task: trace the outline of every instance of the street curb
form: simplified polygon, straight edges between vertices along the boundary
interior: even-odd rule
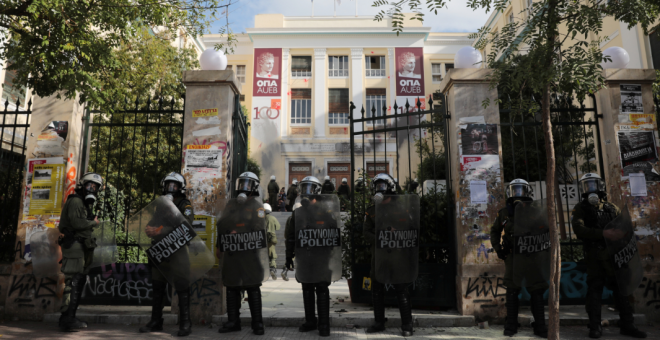
[[[124,314],[120,315],[106,314],[90,314],[77,312],[76,317],[89,324],[110,324],[133,325],[146,325],[151,319],[151,315],[146,314],[136,315],[128,315]],[[176,325],[178,321],[178,315],[174,314],[167,314],[163,313],[164,325]],[[45,314],[43,322],[59,322],[60,313],[53,313],[51,314]]]
[[[566,317],[560,318],[560,326],[587,326],[589,322],[588,316],[576,316]],[[646,325],[647,323],[646,314],[634,314],[634,323],[637,325]],[[533,319],[531,315],[520,315],[518,319],[520,324],[524,326],[530,326]],[[603,324],[609,323],[610,326],[614,326],[618,325],[619,321],[619,316],[613,316],[608,318],[603,317]],[[546,311],[546,325],[549,321]]]
[[[423,316],[413,316],[413,323],[415,327],[470,327],[475,326],[475,320],[474,316],[446,315],[425,315]],[[330,317],[330,327],[337,327],[357,326],[365,328],[371,326],[374,322],[373,318],[357,317]],[[265,327],[299,327],[304,321],[304,317],[264,317],[263,322]],[[400,317],[388,317],[386,327],[401,327],[401,322]],[[214,315],[212,319],[212,323],[217,324],[221,324],[227,321],[227,315]],[[251,325],[251,316],[245,316],[241,318],[241,325]]]

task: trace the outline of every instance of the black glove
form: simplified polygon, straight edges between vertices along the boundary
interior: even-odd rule
[[[501,260],[506,260],[506,259],[508,255],[504,250],[500,248],[501,249],[497,249],[496,251],[498,258],[503,259]]]
[[[291,270],[295,269],[294,268],[293,258],[289,257],[286,258],[285,266],[287,269]]]

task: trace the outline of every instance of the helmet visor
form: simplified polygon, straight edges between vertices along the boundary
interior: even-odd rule
[[[311,183],[302,183],[300,187],[300,193],[303,195],[312,195],[316,193],[315,190],[317,186],[315,184]]]
[[[254,184],[254,180],[247,178],[238,178],[236,184],[236,190],[240,192],[249,192],[253,191]]]
[[[374,184],[375,193],[376,192],[386,192],[388,189],[388,185],[387,183],[383,181],[380,181]]]
[[[508,187],[508,196],[511,197],[531,197],[531,190],[529,185],[525,184],[510,184]]]
[[[84,186],[85,190],[90,193],[98,193],[99,187],[100,187],[98,183],[91,182],[87,182]]]
[[[595,193],[600,191],[604,191],[604,187],[601,179],[593,178],[592,179],[588,179],[581,181],[580,185],[583,193],[587,194],[591,193]]]
[[[178,192],[180,189],[180,185],[178,182],[172,181],[167,181],[166,183],[165,181],[164,191],[167,193],[171,193]]]

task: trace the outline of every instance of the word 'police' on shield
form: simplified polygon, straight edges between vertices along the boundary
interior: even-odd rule
[[[615,261],[618,268],[621,268],[629,263],[637,252],[636,238],[632,236],[627,245],[619,251],[615,253]]]
[[[418,230],[378,230],[378,241],[377,246],[381,249],[397,249],[416,248],[418,245]]]
[[[169,258],[181,249],[193,239],[197,236],[194,230],[182,223],[180,226],[170,232],[159,241],[148,249],[148,258],[157,264],[160,264]]]
[[[515,254],[531,254],[549,250],[550,248],[550,236],[548,232],[536,235],[515,236]]]
[[[336,247],[341,246],[340,236],[339,229],[335,228],[324,228],[322,229],[304,229],[298,231],[297,244],[297,248],[314,247]]]
[[[260,230],[254,231],[240,233],[220,234],[220,246],[223,252],[236,252],[253,250],[265,248],[267,244],[266,239],[266,230]]]

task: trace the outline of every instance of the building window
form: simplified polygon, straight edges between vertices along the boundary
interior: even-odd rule
[[[365,56],[366,66],[366,77],[385,77],[386,75],[385,60],[385,56]]]
[[[329,124],[334,125],[344,125],[348,124],[349,102],[349,89],[329,89]]]
[[[454,68],[454,64],[452,63],[446,63],[445,66],[445,76],[449,71],[449,70]]]
[[[237,65],[236,74],[239,81],[243,84],[245,83],[246,78],[245,73],[246,75],[246,66],[244,65]]]
[[[440,83],[442,80],[442,73],[441,64],[439,63],[432,63],[432,79],[433,83]]]
[[[306,125],[311,124],[311,89],[292,89],[291,94],[291,125]]]
[[[11,70],[5,69],[5,76],[3,80],[2,87],[2,97],[0,105],[4,110],[4,104],[8,99],[10,103],[15,104],[19,99],[21,103],[21,107],[26,107],[26,96],[27,88],[24,86],[15,86],[14,82],[17,72],[16,70]],[[11,64],[8,60],[4,68],[8,68]]]
[[[241,94],[239,98],[241,99],[238,99],[242,102],[246,101],[245,100],[245,95],[243,94]]]
[[[329,77],[348,77],[349,68],[348,63],[348,56],[329,56]]]
[[[509,14],[507,19],[509,24],[515,22],[515,19],[513,11],[512,10]]]
[[[233,70],[233,65],[227,65],[226,70]]]
[[[311,67],[312,63],[311,56],[292,56],[292,77],[296,78],[300,78],[311,77],[312,73]]]
[[[386,110],[386,88],[375,88],[373,89],[366,89],[366,104],[367,118],[372,118],[372,111],[376,110],[375,111],[375,117],[382,117],[384,114],[384,105]],[[377,120],[375,124],[381,125],[385,122],[382,120]],[[370,122],[365,123],[369,124]]]

